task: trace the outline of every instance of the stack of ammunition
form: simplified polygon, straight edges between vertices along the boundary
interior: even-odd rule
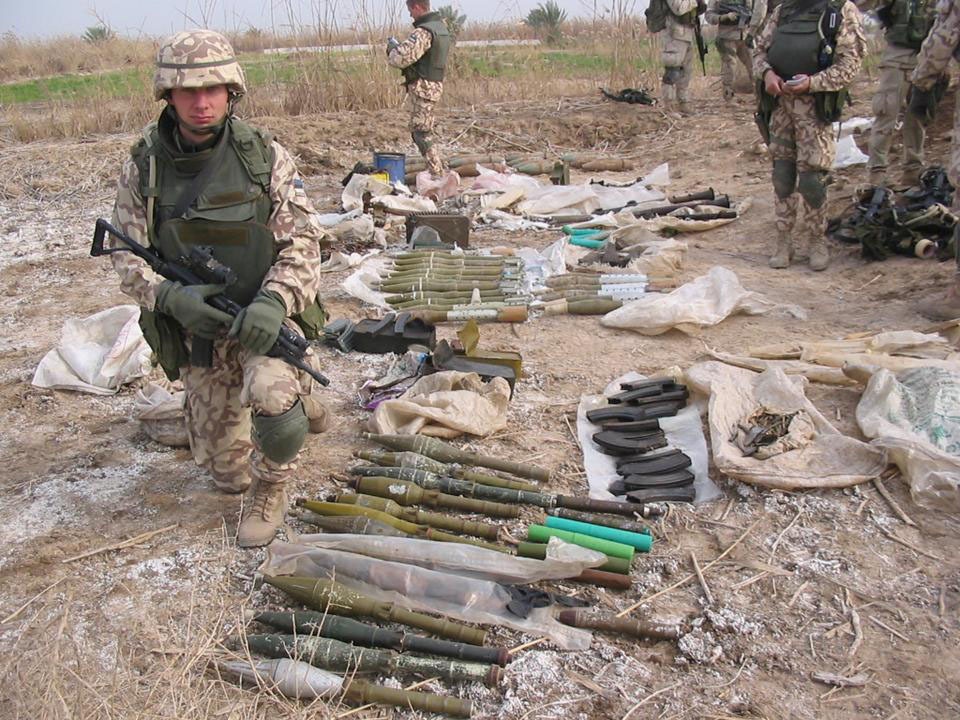
[[[581,271],[547,278],[547,289],[538,293],[538,299],[544,303],[543,308],[546,315],[565,314],[592,315],[605,314],[619,308],[624,302],[642,297],[648,292],[658,290],[660,286],[652,286],[651,280],[646,275],[634,273],[614,274],[601,274],[590,272]]]
[[[354,456],[371,464],[353,467],[353,492],[339,493],[332,502],[299,500],[301,519],[324,530],[376,535],[395,535],[474,545],[500,552],[540,559],[546,558],[546,545],[550,536],[568,531],[595,538],[612,542],[607,551],[628,537],[629,556],[611,554],[608,563],[596,570],[588,570],[574,580],[620,589],[630,588],[629,571],[634,548],[647,553],[653,543],[648,529],[632,519],[647,509],[632,503],[612,502],[548,493],[532,480],[546,482],[550,474],[541,468],[501,458],[470,453],[438,440],[421,436],[367,434],[363,437],[391,450],[357,451]],[[437,512],[414,509],[414,505],[454,510],[508,519],[519,519],[522,504],[543,509],[543,531],[533,529],[526,542],[515,548],[495,543],[501,535],[499,526],[465,519]],[[491,469],[514,477],[489,473]]]
[[[647,503],[674,501],[693,502],[695,494],[693,486],[694,476],[689,470],[691,459],[679,450],[669,449],[666,436],[660,427],[659,419],[675,415],[686,405],[689,395],[686,387],[669,380],[655,380],[621,384],[621,392],[607,398],[609,405],[587,412],[587,420],[601,427],[601,431],[593,435],[593,440],[605,454],[617,456],[617,467],[621,480],[612,484],[608,490],[615,495],[625,495],[630,502]]]
[[[390,273],[374,288],[389,294],[387,301],[396,311],[406,311],[430,323],[465,321],[470,319],[503,322],[525,322],[529,297],[521,292],[522,260],[512,257],[464,255],[437,251],[414,251],[395,256]]]

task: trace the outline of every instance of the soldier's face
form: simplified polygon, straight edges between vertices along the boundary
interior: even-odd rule
[[[176,88],[171,91],[169,101],[176,111],[179,118],[191,126],[201,128],[217,125],[225,119],[229,103],[229,93],[226,85],[222,84],[200,88]]]

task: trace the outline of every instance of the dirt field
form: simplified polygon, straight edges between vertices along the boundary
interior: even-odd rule
[[[116,172],[134,136],[110,136],[66,142],[0,146],[0,552],[0,718],[273,718],[340,717],[346,707],[301,705],[233,688],[208,668],[249,608],[280,607],[279,594],[251,583],[264,553],[233,548],[240,499],[218,494],[187,453],[150,442],[132,417],[135,387],[108,398],[35,389],[29,383],[38,361],[58,340],[63,321],[127,302],[108,263],[87,257],[95,218],[109,214]],[[591,652],[567,655],[545,645],[522,652],[508,668],[502,691],[431,684],[432,689],[474,698],[476,718],[771,718],[939,718],[959,715],[960,524],[955,517],[919,510],[898,478],[886,485],[918,527],[905,526],[871,484],[845,491],[790,493],[762,491],[715,476],[727,497],[704,507],[678,509],[655,528],[655,552],[639,560],[632,591],[621,594],[572,585],[562,587],[615,612],[682,579],[691,571],[691,551],[704,566],[740,538],[737,548],[706,574],[712,605],[696,580],[658,597],[634,615],[692,623],[681,644],[628,641],[597,633]],[[483,326],[482,344],[520,349],[529,376],[519,383],[507,430],[470,444],[474,449],[538,463],[554,470],[553,488],[585,495],[580,452],[568,427],[581,394],[598,392],[612,379],[632,369],[646,373],[703,359],[705,346],[728,351],[779,341],[832,338],[859,331],[923,327],[914,304],[944,286],[953,266],[901,258],[866,264],[854,248],[837,247],[830,270],[816,275],[801,265],[775,273],[765,265],[774,223],[767,160],[756,149],[751,103],[744,97],[733,109],[720,105],[718,85],[697,85],[696,117],[674,122],[655,108],[623,106],[581,97],[535,106],[520,102],[493,107],[443,109],[442,132],[446,151],[595,149],[628,155],[637,161],[635,176],[669,160],[676,192],[713,187],[754,203],[742,220],[691,239],[682,278],[691,280],[716,264],[735,270],[745,287],[806,308],[810,318],[802,322],[777,315],[732,318],[694,338],[675,332],[654,338],[603,328],[596,317],[544,317],[519,326]],[[356,115],[256,119],[299,155],[308,190],[321,211],[335,210],[345,170],[374,151],[406,146],[405,116]],[[309,437],[294,495],[325,495],[340,483],[366,416],[354,399],[358,383],[385,370],[385,359],[321,349],[338,423],[327,435]],[[844,432],[857,436],[854,390],[812,385],[807,394]],[[547,246],[557,233],[475,232],[476,245]],[[363,317],[362,308],[338,289],[345,273],[327,278],[323,297],[334,316]],[[866,173],[859,168],[840,172],[831,192],[838,209]],[[72,557],[155,530],[163,531],[135,546],[65,563]],[[862,677],[865,684],[840,690],[811,679],[815,671]],[[934,131],[928,157],[943,157],[948,147],[945,118]],[[533,639],[497,629],[495,641],[511,647]],[[853,114],[868,115],[870,90],[859,87]],[[407,711],[367,710],[351,717],[416,717]]]

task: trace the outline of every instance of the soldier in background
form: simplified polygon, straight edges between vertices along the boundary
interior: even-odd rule
[[[688,89],[693,72],[694,56],[698,53],[694,26],[700,23],[700,15],[706,10],[703,0],[664,0],[667,6],[666,21],[661,58],[664,69],[662,81],[662,98],[665,109],[687,115],[691,112]]]
[[[245,77],[229,42],[217,32],[194,29],[171,36],[158,49],[154,97],[167,103],[158,120],[146,127],[121,170],[112,223],[143,246],[153,246],[166,260],[175,261],[193,246],[209,246],[214,257],[235,272],[238,280],[230,285],[185,286],[163,278],[130,252],[111,255],[123,291],[141,304],[141,327],[159,362],[171,380],[180,379],[184,385],[186,425],[194,460],[209,472],[217,488],[232,494],[253,488],[238,530],[238,544],[244,548],[269,544],[283,520],[287,505],[284,487],[294,472],[308,428],[319,432],[325,424],[325,409],[313,395],[313,378],[281,360],[267,356],[284,324],[298,333],[320,331],[324,315],[318,303],[321,228],[290,154],[268,135],[233,116],[234,103],[246,92]],[[245,308],[235,319],[207,304],[206,298],[222,293]]]
[[[412,105],[410,128],[413,141],[423,156],[431,176],[436,179],[444,175],[444,166],[432,139],[436,121],[435,112],[436,104],[442,96],[446,65],[452,43],[452,37],[445,22],[438,12],[430,12],[430,0],[406,0],[406,6],[413,21],[414,31],[403,43],[391,37],[388,43],[388,64],[402,70],[406,89]]]
[[[916,68],[911,77],[910,112],[927,121],[932,119],[939,97],[945,90],[948,78],[947,74],[951,57],[960,60],[960,5],[954,0],[940,0],[937,5],[933,25],[918,55]],[[932,320],[951,320],[960,317],[960,225],[954,228],[953,240],[956,250],[957,268],[946,295],[920,306],[920,313]],[[954,115],[954,124],[951,155],[947,163],[948,178],[955,188],[960,188],[960,95],[958,91]],[[953,214],[960,214],[960,189],[954,193]]]
[[[866,50],[861,14],[851,0],[784,0],[770,15],[757,40],[754,56],[754,74],[763,81],[760,91],[758,121],[764,131],[773,163],[772,180],[775,193],[776,229],[776,249],[769,262],[771,268],[787,268],[792,261],[795,247],[806,240],[809,244],[811,270],[825,270],[830,260],[826,240],[827,212],[827,186],[836,151],[836,136],[831,124],[839,119],[848,96],[847,89],[858,73]]]
[[[917,54],[932,25],[934,0],[879,0],[875,11],[885,30],[886,45],[879,65],[880,73],[878,87],[873,99],[873,112],[875,116],[869,143],[869,182],[874,185],[887,185],[888,156],[898,121],[902,117],[903,160],[900,184],[907,187],[917,185],[923,168],[924,125],[920,118],[906,111],[906,98],[911,74],[917,63]]]
[[[738,59],[753,82],[752,58],[750,50],[766,16],[767,8],[767,0],[710,0],[706,14],[706,22],[718,26],[716,45],[721,57],[721,74],[724,100],[729,102],[735,97],[736,64]]]

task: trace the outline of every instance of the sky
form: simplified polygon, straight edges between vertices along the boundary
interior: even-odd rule
[[[317,27],[318,21],[335,18],[342,29],[358,22],[380,27],[392,18],[407,19],[403,0],[171,0],[167,2],[131,0],[0,0],[0,35],[11,33],[22,39],[81,35],[86,28],[104,23],[120,34],[128,36],[162,36],[190,27],[203,26],[226,31],[241,31],[254,27],[286,34],[291,28]],[[470,19],[481,21],[519,20],[538,4],[537,0],[433,0],[435,5],[452,4]],[[612,6],[629,10],[646,6],[646,0],[555,0],[572,17],[590,17]]]

